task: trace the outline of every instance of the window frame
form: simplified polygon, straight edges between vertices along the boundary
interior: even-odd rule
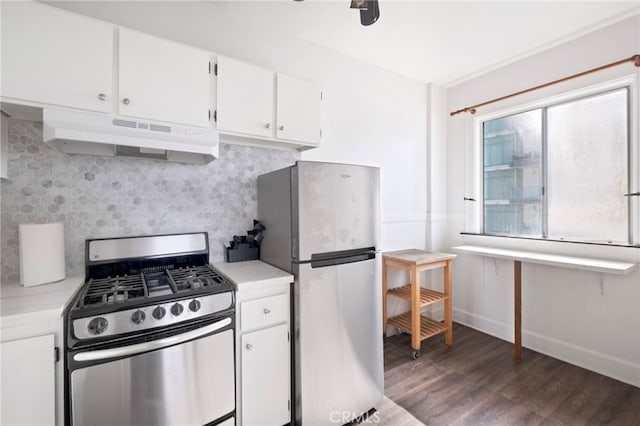
[[[628,210],[628,224],[627,231],[629,239],[628,244],[612,243],[583,240],[559,240],[549,239],[547,233],[548,208],[546,194],[548,186],[546,165],[547,145],[547,114],[542,112],[542,154],[543,158],[541,170],[543,174],[542,183],[545,193],[542,199],[542,237],[538,237],[484,233],[484,140],[483,123],[496,119],[538,109],[543,109],[591,97],[621,89],[626,89],[628,98],[628,118],[627,122],[628,128],[627,158],[628,164],[628,192],[640,191],[640,148],[638,138],[638,74],[636,74],[542,98],[535,101],[498,110],[474,117],[472,121],[471,150],[473,163],[470,168],[472,170],[471,181],[467,180],[465,198],[470,192],[476,201],[472,203],[465,203],[465,234],[473,234],[486,237],[558,242],[570,244],[582,244],[630,247],[640,247],[640,197],[635,196],[629,197]]]

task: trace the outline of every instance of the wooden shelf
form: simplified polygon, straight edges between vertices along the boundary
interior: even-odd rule
[[[432,290],[423,288],[420,288],[420,306],[423,307],[439,301],[445,300],[448,296],[446,294]],[[388,290],[388,295],[392,295],[410,301],[412,300],[412,286],[413,285],[409,284],[404,286]]]
[[[437,334],[444,333],[445,343],[449,346],[453,345],[452,322],[452,261],[457,255],[446,253],[441,253],[415,249],[403,250],[383,253],[382,272],[383,328],[386,334],[387,325],[390,324],[411,335],[412,358],[416,359],[420,356],[421,341]],[[444,280],[442,292],[422,288],[420,284],[420,273],[438,268],[444,268],[443,274]],[[387,275],[389,267],[401,269],[408,271],[410,276],[409,284],[398,288],[388,289]],[[398,297],[410,302],[410,311],[406,313],[389,318],[387,314],[387,300],[389,295]],[[439,301],[444,301],[444,321],[440,323],[420,314],[421,308]],[[416,318],[411,318],[413,312]]]
[[[420,315],[420,341],[440,333],[447,331],[447,326],[443,323],[435,321],[423,315]],[[404,332],[411,334],[411,313],[410,311],[403,314],[389,318],[388,323],[398,328]]]

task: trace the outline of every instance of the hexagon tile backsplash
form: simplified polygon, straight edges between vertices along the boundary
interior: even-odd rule
[[[19,281],[18,234],[18,223],[35,223],[64,222],[66,263],[67,275],[84,272],[85,240],[89,238],[104,238],[156,234],[208,231],[212,261],[224,260],[223,244],[234,235],[245,235],[257,213],[257,175],[291,165],[300,158],[297,152],[221,144],[219,158],[204,166],[119,157],[80,156],[64,154],[42,142],[42,123],[10,119],[8,123],[9,163],[7,180],[1,182],[1,281]]]

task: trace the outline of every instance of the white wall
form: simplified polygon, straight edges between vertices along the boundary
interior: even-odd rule
[[[523,342],[524,346],[599,372],[640,387],[640,271],[635,271],[626,276],[615,276],[547,266],[523,264]],[[618,60],[640,53],[640,18],[635,16],[447,89],[447,114],[452,111]],[[461,254],[454,263],[454,319],[512,342],[513,328],[513,263]],[[447,119],[447,180],[448,246],[455,246],[464,242],[460,232],[465,230],[465,207],[469,215],[470,204],[462,198],[475,196],[471,186],[471,158],[473,115],[462,114]],[[638,69],[630,63],[606,71],[479,109],[477,115],[484,114],[627,75],[637,75]],[[606,250],[592,248],[592,256],[617,256]],[[638,261],[640,249],[631,249],[632,253],[622,255]]]
[[[390,250],[411,247],[424,248],[426,244],[426,173],[427,147],[426,136],[427,102],[426,85],[319,46],[254,27],[249,27],[225,8],[214,3],[157,1],[159,2],[54,2],[53,5],[120,25],[175,40],[281,72],[316,81],[322,85],[324,94],[322,113],[323,140],[322,147],[302,153],[303,160],[342,162],[379,166],[381,170],[382,194],[382,250]]]

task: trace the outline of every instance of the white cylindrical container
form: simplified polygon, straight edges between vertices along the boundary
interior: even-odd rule
[[[19,224],[19,231],[20,282],[24,286],[31,286],[59,281],[66,277],[65,268],[64,223],[52,223],[50,224]]]

